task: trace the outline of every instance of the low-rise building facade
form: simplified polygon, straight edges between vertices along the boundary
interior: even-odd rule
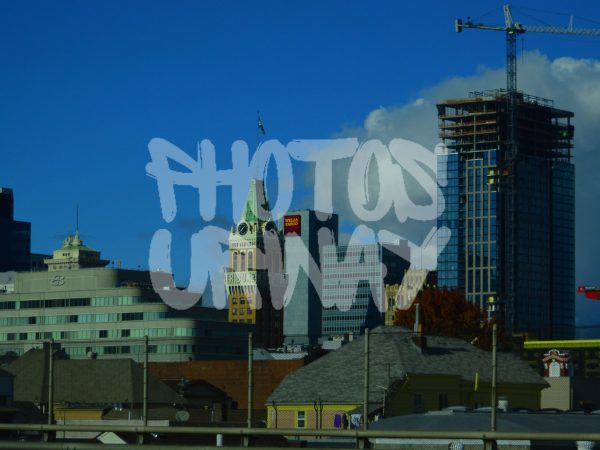
[[[369,421],[377,414],[387,417],[442,409],[456,405],[471,407],[489,406],[491,395],[491,353],[482,350],[461,339],[448,337],[417,336],[403,328],[381,326],[372,331],[369,337]],[[287,376],[264,403],[268,409],[268,426],[272,428],[340,428],[360,424],[364,398],[364,335]],[[541,390],[548,384],[515,354],[498,353],[498,394],[507,397],[513,405],[523,408],[540,409]]]
[[[54,258],[47,260],[49,271],[13,272],[10,277],[10,289],[0,290],[0,354],[11,352],[19,356],[32,348],[41,347],[45,341],[52,339],[61,343],[62,347],[71,358],[86,358],[93,355],[99,358],[132,358],[140,362],[143,358],[145,335],[149,338],[149,358],[154,361],[182,361],[190,359],[220,359],[245,358],[248,332],[252,330],[252,325],[228,323],[226,310],[203,307],[200,301],[190,309],[182,311],[173,309],[164,303],[152,287],[149,272],[105,267],[108,261],[101,260],[98,252],[85,246],[77,234],[67,238],[60,249],[54,252]]]

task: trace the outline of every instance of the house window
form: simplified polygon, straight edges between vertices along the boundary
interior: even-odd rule
[[[248,265],[248,270],[253,270],[253,252],[251,251],[249,251],[247,256],[248,260],[247,267]]]
[[[305,428],[305,411],[298,411],[297,414],[297,424],[296,422],[297,428]]]
[[[108,336],[108,331],[106,330],[99,330],[99,337],[102,338],[107,338]]]
[[[415,413],[419,413],[423,412],[424,409],[423,398],[422,394],[418,393],[415,393],[413,397],[413,412]]]
[[[246,270],[246,263],[245,254],[246,253],[242,252],[240,254],[240,271],[242,271],[242,272]]]
[[[238,262],[238,254],[239,253],[235,252],[233,253],[232,268],[235,272],[238,268],[237,266]]]
[[[448,407],[448,395],[444,393],[443,394],[439,394],[439,409],[441,410]]]

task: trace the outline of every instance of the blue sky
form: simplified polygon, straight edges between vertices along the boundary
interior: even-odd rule
[[[502,24],[502,2],[362,2],[354,1],[306,2],[86,1],[5,1],[0,3],[0,145],[1,153],[0,184],[15,189],[17,218],[33,222],[33,251],[50,252],[74,226],[75,204],[80,203],[80,226],[88,244],[102,251],[107,259],[121,259],[127,267],[147,266],[149,240],[156,229],[163,227],[155,182],[145,174],[150,139],[163,137],[193,155],[199,139],[209,138],[218,148],[218,165],[229,166],[229,147],[237,138],[255,142],[256,112],[259,108],[269,137],[285,142],[300,138],[325,138],[368,129],[368,118],[374,110],[392,112],[421,98],[435,100],[456,79],[498,80],[503,88],[504,42],[502,34],[469,30],[456,35],[452,22],[458,17]],[[600,27],[600,6],[595,2],[533,1],[512,6],[515,18],[526,24],[568,24],[568,14],[573,14],[575,27]],[[578,240],[592,240],[578,250],[577,283],[600,284],[600,274],[594,267],[599,242],[595,235],[597,212],[589,213],[597,194],[596,185],[578,193]],[[600,58],[598,38],[526,34],[519,46],[552,62],[564,56],[577,61]],[[197,225],[197,197],[181,189],[179,242],[184,243]],[[182,244],[174,250],[176,273],[185,273],[189,250]],[[576,119],[588,112],[575,110]],[[558,98],[550,89],[544,95]],[[436,118],[430,119],[435,134]]]

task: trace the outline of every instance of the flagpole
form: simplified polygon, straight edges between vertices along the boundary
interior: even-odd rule
[[[260,130],[258,125],[260,122],[260,114],[258,110],[257,111],[257,118],[256,135],[256,139],[255,154],[258,154],[259,141],[260,137],[259,136]],[[256,171],[255,178],[258,179],[259,165],[260,167],[258,156],[257,157]]]

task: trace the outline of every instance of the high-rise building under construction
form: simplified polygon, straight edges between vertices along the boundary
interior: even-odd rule
[[[509,332],[526,333],[541,338],[573,338],[574,331],[574,167],[571,161],[573,145],[572,112],[554,108],[553,101],[516,92],[514,142],[509,131],[510,118],[506,90],[470,93],[469,98],[448,100],[438,105],[440,135],[446,148],[438,156],[438,176],[444,198],[440,200],[438,226],[450,228],[450,240],[438,258],[438,285],[463,289],[468,301],[497,312]]]

